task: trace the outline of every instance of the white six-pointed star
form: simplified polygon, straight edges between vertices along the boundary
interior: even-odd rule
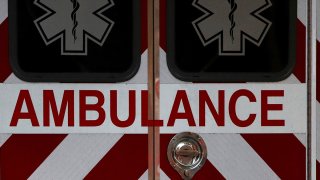
[[[87,55],[88,47],[88,39],[101,46],[104,44],[114,24],[114,22],[107,18],[102,13],[114,5],[113,0],[41,0],[35,0],[34,4],[46,11],[46,14],[35,20],[34,22],[45,44],[48,45],[58,40],[61,40],[61,55]]]
[[[219,41],[219,55],[245,55],[245,42],[247,40],[258,46],[262,43],[272,23],[260,15],[261,12],[272,6],[270,0],[194,0],[193,6],[205,13],[204,15],[197,19],[192,23],[203,45],[206,46],[217,40]]]

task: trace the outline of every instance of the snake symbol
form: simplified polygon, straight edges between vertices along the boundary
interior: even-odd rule
[[[232,39],[233,42],[234,40],[234,33],[233,31],[236,25],[234,18],[234,12],[235,12],[237,8],[237,3],[236,5],[235,0],[228,0],[229,4],[230,4],[231,10],[229,14],[229,19],[231,24],[230,31],[230,35]]]
[[[78,40],[77,39],[77,30],[76,30],[78,26],[77,16],[77,12],[79,9],[80,5],[78,1],[79,0],[71,0],[71,1],[73,4],[73,10],[71,14],[71,18],[73,22],[72,34],[74,38],[74,41]]]

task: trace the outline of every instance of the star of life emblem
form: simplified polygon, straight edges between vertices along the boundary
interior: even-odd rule
[[[113,0],[35,0],[34,4],[46,11],[46,14],[35,20],[34,22],[43,40],[47,46],[52,43],[59,40],[61,41],[61,55],[87,55],[88,49],[88,41],[90,40],[98,45],[103,46],[114,24],[114,22],[103,15],[102,13],[114,5]]]
[[[249,41],[257,46],[260,46],[272,24],[272,23],[259,14],[272,6],[270,0],[194,0],[193,6],[202,11],[204,15],[192,22],[193,26],[197,33],[203,45],[206,46],[217,40],[219,41],[219,55],[245,55],[245,46],[246,40]]]

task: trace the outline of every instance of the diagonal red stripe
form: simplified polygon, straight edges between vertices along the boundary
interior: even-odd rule
[[[305,167],[306,161],[306,150],[303,144],[292,134],[251,134],[243,134],[242,136],[275,172],[281,179],[306,179],[306,171]],[[305,47],[306,39],[306,29],[301,21],[297,20],[297,49],[296,65],[293,72],[298,79],[301,83],[306,83],[306,57],[305,59],[306,51],[306,45]]]
[[[8,76],[12,73],[11,68],[9,64],[9,59],[8,38],[8,19],[7,19],[1,24],[0,25],[0,82],[1,82],[5,81]]]
[[[270,167],[281,179],[302,179],[300,180],[306,179],[306,149],[293,134],[243,134],[242,136],[249,144],[258,154]]]
[[[293,72],[296,77],[298,78],[301,83],[305,83],[306,81],[306,28],[303,23],[299,20],[297,20],[297,37],[296,44],[297,42],[296,60],[296,64]]]
[[[194,177],[193,179],[196,180],[213,179],[218,180],[225,180],[225,179],[221,173],[212,165],[210,161],[207,160],[205,164]]]
[[[174,179],[181,179],[180,175],[171,167],[167,158],[167,148],[169,144],[170,141],[174,135],[171,135],[164,134],[160,135],[160,167],[169,178]],[[217,169],[212,165],[210,161],[207,160],[205,164],[201,170],[195,175],[193,179],[215,179],[220,180],[225,179]]]
[[[22,180],[27,179],[52,152],[63,140],[67,135],[12,135],[5,143],[0,149],[0,168],[1,172],[0,175],[0,179],[7,179]]]
[[[91,171],[85,178],[86,180],[103,179],[115,179],[119,180],[124,179],[139,179],[148,168],[148,135],[124,135],[111,149],[101,160]]]
[[[316,94],[318,102],[320,102],[320,43],[318,40],[317,43],[317,64],[316,68],[317,76],[316,89],[317,87],[316,93],[318,94]],[[320,180],[320,162],[318,161],[317,160],[316,171],[317,176],[316,179],[319,180]],[[316,117],[319,118],[320,118],[320,117]],[[320,132],[316,132],[319,133],[320,133]],[[319,124],[319,121],[318,122]]]
[[[170,141],[174,135],[161,134],[160,137],[160,167],[167,176],[171,179],[181,179],[180,175],[172,168],[168,161],[167,156],[167,148]]]
[[[320,180],[320,165],[319,161],[317,161],[316,168],[316,179],[319,180]]]

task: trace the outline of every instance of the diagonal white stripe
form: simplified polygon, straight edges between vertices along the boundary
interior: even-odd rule
[[[299,84],[301,83],[298,78],[294,75],[291,75],[290,77],[285,80],[279,83],[288,84]],[[307,147],[307,135],[305,134],[294,134],[297,139],[306,147]]]
[[[0,25],[8,16],[8,0],[0,0]],[[12,134],[0,134],[0,147],[8,140],[11,135]],[[11,74],[6,80],[4,83],[14,83],[19,81],[12,81],[13,77],[10,77],[15,75]]]
[[[307,0],[298,0],[298,18],[306,27],[307,23]]]
[[[8,14],[8,0],[0,0],[0,24],[7,18]]]
[[[170,180],[170,179],[165,173],[165,171],[164,173],[161,169],[160,172],[160,179],[163,180]]]
[[[12,73],[4,82],[6,84],[22,83],[26,83],[20,80]],[[10,138],[11,134],[0,134],[0,147]],[[1,4],[3,2],[1,1],[0,1]]]
[[[0,147],[10,138],[11,134],[0,134]],[[8,6],[7,5],[7,0],[0,0],[0,25],[2,21],[1,20],[1,19],[3,12],[2,10],[3,6]],[[9,83],[9,85],[11,81],[12,82],[12,80],[10,78],[10,77],[15,75],[11,74],[5,81],[4,83]],[[6,14],[5,16],[7,16]],[[6,8],[8,7],[5,7]]]
[[[294,75],[291,75],[290,77],[285,80],[281,82],[278,83],[287,84],[299,84],[301,83],[298,78]],[[297,139],[306,147],[307,147],[307,137],[306,133],[304,134],[294,134]],[[306,122],[307,124],[307,116],[305,120]]]
[[[202,134],[207,146],[208,154],[208,159],[226,179],[248,180],[265,179],[271,180],[276,179],[280,179],[265,162],[248,144],[239,134]]]
[[[147,61],[148,51],[146,50],[141,56],[141,64],[139,69],[137,73],[133,78],[126,82],[124,83],[133,84],[141,84],[146,83],[148,79],[147,79],[148,77],[146,76],[148,69]],[[12,73],[5,81],[4,83],[9,84],[16,84],[29,83],[24,81],[23,81],[16,76]]]
[[[170,72],[167,65],[166,56],[166,52],[162,49],[160,49],[160,70],[161,68],[160,75],[160,79],[161,83],[170,84],[182,84],[187,82],[184,82],[180,81],[173,76]],[[301,83],[298,78],[294,75],[293,74],[286,79],[277,83],[286,84],[299,84]],[[300,142],[306,147],[307,142],[306,138],[306,134],[295,134],[295,135]],[[305,0],[300,0],[299,4],[300,3],[306,3]],[[269,84],[273,84],[276,82],[273,82]],[[299,6],[301,6],[300,4]]]
[[[12,73],[4,82],[6,84],[23,84],[28,83],[21,80]]]
[[[67,136],[65,140],[59,145],[31,176],[29,179],[31,180],[44,179],[57,179],[61,180],[76,179],[83,179],[94,167],[114,145],[122,136],[122,134],[93,134],[89,135],[81,134],[72,134]]]
[[[298,10],[298,14],[297,15],[299,20],[306,26],[307,24],[307,0],[298,0],[297,3]]]
[[[293,74],[290,75],[292,76],[290,76],[286,79],[280,82],[277,83],[284,84],[301,84],[301,83],[297,77]]]
[[[298,134],[294,134],[296,138],[300,141],[300,143],[306,147],[307,147],[307,134],[305,133],[300,133]]]
[[[11,134],[0,134],[0,147],[10,138]],[[10,77],[14,74],[10,74],[12,75],[8,78],[6,80],[4,83],[10,83],[11,82]],[[0,1],[0,6],[2,2],[3,1]],[[1,5],[0,8],[1,10]]]
[[[301,83],[297,77],[293,74],[291,74],[288,78],[282,81],[278,82],[267,82],[267,84],[277,84],[275,83],[282,84],[301,84]],[[307,145],[307,137],[306,133],[302,134],[294,134],[297,139],[306,147]],[[305,121],[307,118],[306,116],[306,118]]]
[[[217,169],[228,179],[280,179],[265,162],[249,145],[240,135],[234,134],[227,134],[213,135],[207,134],[203,136],[205,136],[206,142],[209,147],[208,150],[208,159],[213,162]],[[180,84],[186,82],[181,82],[171,75],[166,62],[166,52],[161,49],[160,54],[160,65],[161,69],[160,74],[162,84],[163,83],[176,83]],[[285,80],[277,83],[286,84],[299,84],[301,83],[297,77],[293,74]],[[299,6],[300,16],[302,16],[301,13],[305,13],[305,9],[306,0],[299,0]],[[306,147],[306,134],[295,134],[298,140]],[[300,19],[304,19],[304,17],[300,17]],[[305,7],[300,7],[303,5]]]
[[[147,169],[139,179],[140,180],[147,180],[148,178],[148,171]]]
[[[170,179],[161,169],[160,172],[160,180],[170,180]],[[138,179],[140,180],[147,180],[148,178],[148,170],[146,170],[143,175]]]

